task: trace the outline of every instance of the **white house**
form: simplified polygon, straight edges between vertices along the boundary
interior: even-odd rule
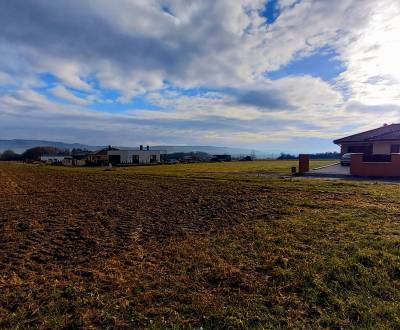
[[[109,162],[113,164],[148,164],[159,163],[164,160],[164,155],[166,155],[166,151],[158,150],[152,150],[148,147],[144,150],[142,146],[138,149],[112,150],[107,151]]]

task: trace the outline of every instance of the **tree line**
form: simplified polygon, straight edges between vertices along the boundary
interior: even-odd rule
[[[19,154],[9,149],[0,154],[0,161],[19,161],[23,160],[28,161],[39,160],[41,156],[51,155],[62,156],[67,156],[77,152],[86,151],[79,149],[74,149],[71,151],[68,149],[61,149],[54,147],[42,147],[38,146],[40,147],[36,147],[28,149],[21,154]]]
[[[324,152],[326,153],[322,153],[308,154],[310,159],[339,159],[341,155],[337,152]],[[298,156],[291,154],[281,153],[279,157],[276,159],[281,160],[291,160],[298,159]]]
[[[21,154],[16,153],[12,150],[6,150],[0,154],[0,161],[19,161],[23,160],[28,161],[39,160],[41,156],[51,155],[62,156],[66,156],[73,155],[80,152],[87,152],[87,149],[62,149],[54,147],[37,147],[28,149]],[[182,153],[174,153],[167,155],[167,159],[182,159],[186,156],[191,156],[197,159],[202,160],[206,160],[210,158],[209,154],[202,152],[196,152],[186,153],[180,152]],[[321,153],[309,154],[310,159],[340,159],[340,153],[336,152],[327,152]],[[281,153],[277,160],[289,160],[298,159],[297,155],[286,153]]]

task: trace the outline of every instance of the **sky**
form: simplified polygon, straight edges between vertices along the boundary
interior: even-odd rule
[[[57,0],[14,0],[0,2],[0,139],[42,139],[100,145],[212,145],[248,148],[268,152],[318,152],[339,150],[331,140],[390,123],[400,123],[400,0],[173,0]]]

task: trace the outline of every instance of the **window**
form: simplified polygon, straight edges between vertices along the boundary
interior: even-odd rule
[[[391,155],[377,154],[370,155],[366,154],[364,154],[363,157],[363,162],[391,162]]]
[[[400,144],[392,144],[391,147],[391,153],[400,153]]]
[[[157,155],[151,155],[150,160],[151,163],[157,162]]]
[[[372,144],[368,144],[370,145],[352,145],[348,147],[348,153],[355,153],[372,154],[373,152],[373,148]]]

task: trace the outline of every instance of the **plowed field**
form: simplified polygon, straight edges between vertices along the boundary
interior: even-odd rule
[[[395,251],[400,231],[397,226],[398,203],[383,193],[385,188],[378,187],[379,193],[365,184],[366,195],[348,184],[344,190],[330,183],[323,191],[315,184],[282,182],[248,183],[237,181],[201,180],[106,173],[51,170],[30,166],[0,165],[0,328],[154,327],[193,326],[245,328],[255,326],[348,326],[360,322],[366,324],[384,312],[390,326],[399,321],[395,300],[398,296],[400,265]],[[369,313],[362,310],[364,297],[373,297],[370,303],[378,309]],[[362,311],[349,314],[348,292],[356,294],[353,304]],[[383,249],[390,266],[380,267],[377,252]],[[386,279],[379,285],[379,295],[367,282],[378,281],[382,275]],[[370,245],[377,237],[386,239],[386,247]],[[350,279],[335,278],[342,270]],[[352,262],[361,268],[353,275]],[[364,275],[365,282],[352,283]],[[330,273],[335,268],[339,273]]]

